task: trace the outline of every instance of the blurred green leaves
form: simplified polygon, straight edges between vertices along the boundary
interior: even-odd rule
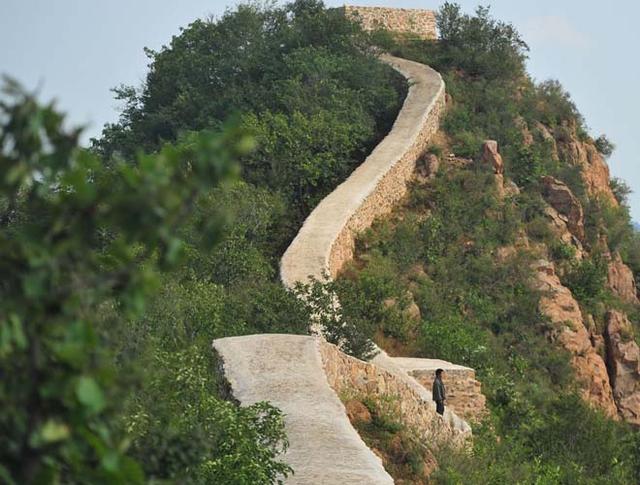
[[[114,300],[130,315],[140,314],[150,291],[158,285],[158,270],[175,266],[184,254],[179,231],[192,209],[208,190],[238,175],[236,159],[254,148],[252,139],[232,125],[218,133],[206,132],[186,134],[178,144],[164,146],[154,155],[138,154],[136,165],[117,163],[107,168],[96,156],[77,146],[79,130],[66,130],[63,117],[52,104],[42,106],[13,81],[6,81],[0,103],[0,277],[0,425],[0,457],[3,473],[19,483],[70,481],[137,483],[143,478],[139,466],[125,456],[128,441],[115,421],[116,402],[110,401],[115,380],[113,368],[94,328],[96,313],[104,301]],[[212,219],[203,227],[209,243],[219,240],[222,217]]]

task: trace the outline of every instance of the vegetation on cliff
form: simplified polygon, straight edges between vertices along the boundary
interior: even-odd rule
[[[593,169],[564,148],[575,147],[577,151],[594,148],[609,156],[611,145],[603,138],[591,140],[584,121],[570,98],[556,80],[536,84],[525,74],[526,45],[512,26],[492,19],[487,8],[479,8],[473,16],[463,14],[456,4],[445,4],[437,15],[441,41],[398,42],[379,32],[376,40],[397,55],[427,64],[442,72],[450,98],[441,133],[430,150],[441,160],[439,172],[430,180],[415,184],[405,204],[386,220],[382,220],[360,238],[357,259],[334,287],[346,297],[360,302],[344,308],[346,320],[369,322],[364,329],[390,351],[406,355],[445,359],[476,368],[492,414],[476,430],[472,454],[447,450],[437,455],[441,467],[431,478],[437,483],[586,483],[637,483],[640,478],[640,434],[627,425],[612,420],[582,400],[568,351],[550,341],[550,321],[540,310],[540,292],[532,285],[534,261],[551,257],[563,284],[571,289],[584,314],[593,316],[595,336],[603,333],[606,312],[613,307],[628,312],[639,334],[638,306],[623,301],[607,287],[607,254],[618,252],[637,276],[638,236],[633,232],[624,198],[625,187],[614,180],[612,187],[591,185]],[[583,241],[562,242],[549,222],[543,175],[565,182],[585,210]],[[482,160],[481,147],[485,139],[497,139],[504,161],[504,176]],[[420,310],[418,319],[405,310],[414,303]],[[584,253],[582,261],[575,258],[578,249]]]

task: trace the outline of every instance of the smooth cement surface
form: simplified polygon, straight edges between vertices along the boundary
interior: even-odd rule
[[[287,484],[372,484],[392,484],[393,480],[383,467],[381,461],[365,444],[351,425],[339,398],[328,384],[319,351],[317,337],[294,335],[263,334],[214,340],[214,347],[222,359],[225,373],[234,396],[244,406],[260,401],[268,401],[285,412],[285,424],[290,447],[284,458],[296,473],[286,480]],[[357,231],[359,223],[352,228],[353,218],[379,187],[380,181],[401,162],[409,150],[414,150],[425,129],[435,105],[443,97],[444,85],[439,74],[425,65],[384,55],[383,60],[391,65],[408,79],[410,88],[402,108],[390,132],[348,179],[322,201],[310,215],[281,260],[281,277],[285,286],[292,287],[297,281],[306,282],[311,274],[320,280],[324,273],[334,274],[330,259],[334,245],[345,229]],[[361,226],[366,226],[381,212],[367,215]],[[385,360],[385,354],[375,360]],[[389,205],[398,200],[388,200]],[[405,179],[399,184],[404,187]]]

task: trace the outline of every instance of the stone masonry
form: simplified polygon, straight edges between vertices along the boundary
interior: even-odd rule
[[[436,20],[434,11],[429,10],[377,7],[344,6],[344,11],[346,16],[359,22],[362,26],[364,30],[370,31],[380,29],[384,29],[396,33],[409,34],[422,39],[436,39]]]
[[[414,175],[416,162],[427,146],[430,138],[438,129],[440,116],[444,108],[444,84],[440,75],[429,67],[418,63],[386,55],[381,58],[405,76],[411,85],[402,108],[390,132],[359,167],[312,211],[281,259],[280,271],[283,283],[288,287],[292,287],[298,282],[307,282],[310,276],[322,280],[326,274],[334,278],[346,263],[353,258],[356,236],[371,225],[375,218],[388,214],[407,192],[407,183]]]
[[[425,402],[424,397],[405,381],[389,371],[370,362],[365,362],[345,354],[334,345],[320,340],[320,351],[326,376],[329,384],[339,395],[347,396],[351,395],[390,399],[396,415],[401,423],[419,436],[422,442],[432,448],[454,444],[462,446],[471,433],[469,428],[463,424],[455,414],[447,410],[443,418],[435,412],[435,403],[429,399]]]
[[[447,392],[447,405],[459,416],[466,420],[473,422],[481,421],[487,415],[486,399],[481,390],[481,384],[476,379],[475,370],[471,368],[436,359],[397,358],[394,358],[395,363],[427,389],[431,389],[435,376],[435,370],[441,367],[444,371],[444,381]]]
[[[233,396],[244,406],[259,401],[270,401],[285,413],[285,424],[290,443],[285,459],[297,472],[286,483],[358,483],[385,484],[393,482],[378,459],[366,446],[349,422],[345,410],[335,393],[365,392],[379,396],[396,395],[401,419],[417,431],[431,445],[463,443],[471,433],[470,426],[449,408],[443,418],[437,415],[431,397],[431,386],[425,387],[382,350],[371,362],[364,362],[346,355],[320,338],[291,335],[254,335],[215,340],[214,345],[223,362],[225,375],[230,383]],[[353,258],[355,237],[378,217],[389,213],[406,193],[408,181],[414,177],[417,159],[422,155],[432,135],[437,131],[445,97],[444,84],[439,74],[428,66],[384,54],[381,59],[401,73],[409,81],[409,91],[391,131],[358,168],[314,209],[282,257],[280,271],[284,286],[291,287],[312,277],[322,280],[336,276],[346,262]],[[426,365],[426,359],[414,359]]]

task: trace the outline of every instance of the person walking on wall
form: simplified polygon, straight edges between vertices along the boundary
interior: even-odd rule
[[[444,402],[446,399],[446,392],[444,384],[442,380],[444,370],[440,368],[436,370],[436,371],[432,389],[432,395],[433,399],[436,403],[436,412],[443,416],[445,407]]]

